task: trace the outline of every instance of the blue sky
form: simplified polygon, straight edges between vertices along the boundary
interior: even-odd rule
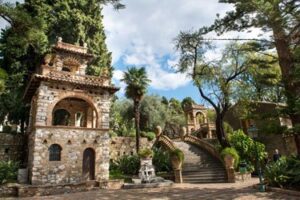
[[[218,12],[222,17],[225,12],[233,8],[226,4],[221,4],[216,0],[122,0],[126,5],[126,9],[116,11],[110,6],[105,6],[103,10],[105,31],[106,31],[108,48],[112,53],[114,70],[113,81],[117,86],[122,87],[117,96],[123,97],[124,93],[124,89],[125,85],[119,81],[122,77],[123,71],[132,66],[144,66],[146,69],[151,82],[148,92],[150,94],[157,94],[169,98],[174,97],[181,100],[185,97],[190,96],[198,103],[204,103],[201,99],[197,90],[192,84],[189,78],[182,74],[175,73],[174,67],[178,60],[178,54],[174,49],[173,40],[181,30],[189,30],[212,24]],[[227,33],[225,37],[245,36],[245,33]],[[258,33],[256,32],[249,33],[252,37]],[[0,27],[4,26],[3,19],[0,23]],[[216,56],[214,52],[209,55],[212,57]],[[216,37],[212,33],[209,37]],[[224,43],[218,43],[221,47]],[[14,0],[8,2],[15,2]]]

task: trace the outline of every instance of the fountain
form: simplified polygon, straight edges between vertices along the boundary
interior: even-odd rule
[[[156,176],[155,173],[155,169],[152,163],[152,154],[153,154],[152,150],[147,149],[147,150],[144,150],[144,152],[148,151],[145,156],[145,153],[142,153],[143,155],[140,154],[141,159],[140,161],[139,178],[137,179],[132,179],[133,183],[124,183],[123,188],[127,189],[144,188],[163,187],[170,186],[174,183],[173,182],[169,180],[165,180],[164,178]]]

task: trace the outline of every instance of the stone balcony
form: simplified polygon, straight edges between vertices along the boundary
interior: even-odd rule
[[[62,71],[58,71],[48,66],[42,66],[40,71],[39,74],[40,76],[51,79],[59,81],[63,81],[77,83],[86,85],[97,86],[111,86],[110,82],[110,78],[106,76],[99,76],[83,75],[75,74],[68,72]]]

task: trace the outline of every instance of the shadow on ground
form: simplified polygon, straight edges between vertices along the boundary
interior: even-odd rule
[[[177,185],[178,186],[167,188],[139,189],[121,190],[101,190],[85,192],[68,194],[59,195],[55,196],[23,198],[23,200],[31,199],[34,200],[42,199],[45,200],[56,200],[60,199],[69,200],[92,200],[96,199],[105,200],[110,200],[114,199],[119,200],[173,200],[180,200],[203,199],[238,199],[293,199],[293,197],[285,196],[286,195],[271,192],[261,193],[256,190],[251,186],[239,187],[241,188],[233,187],[227,187],[221,188],[208,186],[206,189],[205,185],[198,186],[200,185],[190,185],[182,187]]]

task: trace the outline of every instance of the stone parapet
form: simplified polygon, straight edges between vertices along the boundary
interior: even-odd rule
[[[132,155],[136,153],[136,144],[135,137],[113,137],[112,139],[111,137],[110,148],[110,159],[115,160],[125,155]],[[143,148],[152,148],[154,141],[148,141],[148,139],[146,138],[140,138],[140,147]]]

